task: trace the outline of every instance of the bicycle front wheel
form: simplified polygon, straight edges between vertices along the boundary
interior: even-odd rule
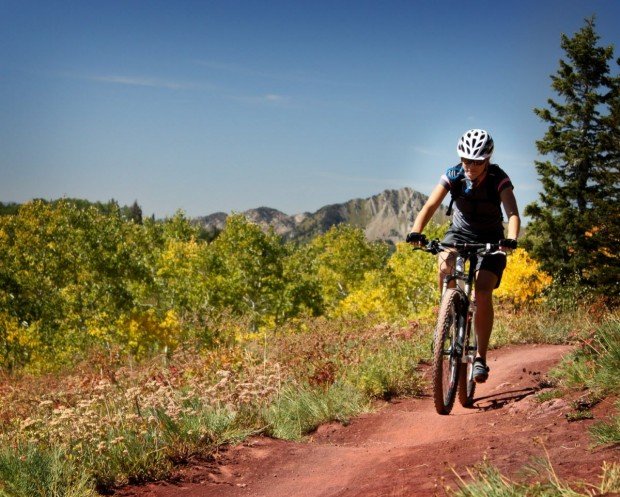
[[[444,415],[449,414],[453,407],[459,378],[459,369],[461,358],[461,352],[457,350],[457,341],[460,309],[462,308],[462,296],[457,289],[447,289],[442,298],[434,337],[433,378],[433,391],[434,403],[437,413]]]

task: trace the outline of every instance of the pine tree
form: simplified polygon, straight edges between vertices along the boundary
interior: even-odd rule
[[[137,224],[143,224],[143,215],[142,210],[137,201],[136,199],[129,209],[129,219],[134,221]]]
[[[526,206],[525,214],[532,217],[525,246],[541,261],[543,269],[563,279],[574,277],[580,282],[607,289],[617,285],[619,261],[618,257],[619,189],[620,109],[620,77],[610,75],[609,61],[613,59],[613,46],[598,47],[599,36],[595,33],[595,20],[591,17],[572,38],[562,34],[561,46],[566,54],[566,60],[560,60],[560,67],[556,74],[551,76],[553,89],[563,101],[548,100],[548,108],[538,108],[533,111],[549,126],[543,138],[536,143],[539,152],[545,156],[551,155],[553,160],[537,161],[536,167],[543,189],[539,201]]]

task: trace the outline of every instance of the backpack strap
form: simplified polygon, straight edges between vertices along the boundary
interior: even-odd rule
[[[452,196],[447,210],[446,213],[447,216],[451,216],[452,212],[452,210],[453,204],[455,199],[454,196]]]
[[[449,181],[451,186],[450,190],[451,198],[446,214],[449,217],[452,213],[452,208],[455,201],[458,197],[462,195],[462,191],[463,189],[462,185],[465,178],[464,171],[462,165],[458,164],[452,167],[447,170],[446,175]]]

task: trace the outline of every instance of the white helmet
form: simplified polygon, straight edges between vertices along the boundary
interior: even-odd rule
[[[473,160],[480,160],[489,158],[492,154],[494,149],[494,143],[492,138],[487,131],[480,129],[471,129],[464,133],[460,139],[457,146],[457,152],[460,157]]]

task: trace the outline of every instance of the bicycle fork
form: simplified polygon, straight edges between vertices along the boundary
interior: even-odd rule
[[[476,340],[470,340],[469,338],[471,333],[473,333],[473,317],[475,310],[475,302],[465,303],[466,309],[459,315],[458,332],[455,342],[455,355],[460,358],[460,363],[473,363],[475,359],[476,349]]]

